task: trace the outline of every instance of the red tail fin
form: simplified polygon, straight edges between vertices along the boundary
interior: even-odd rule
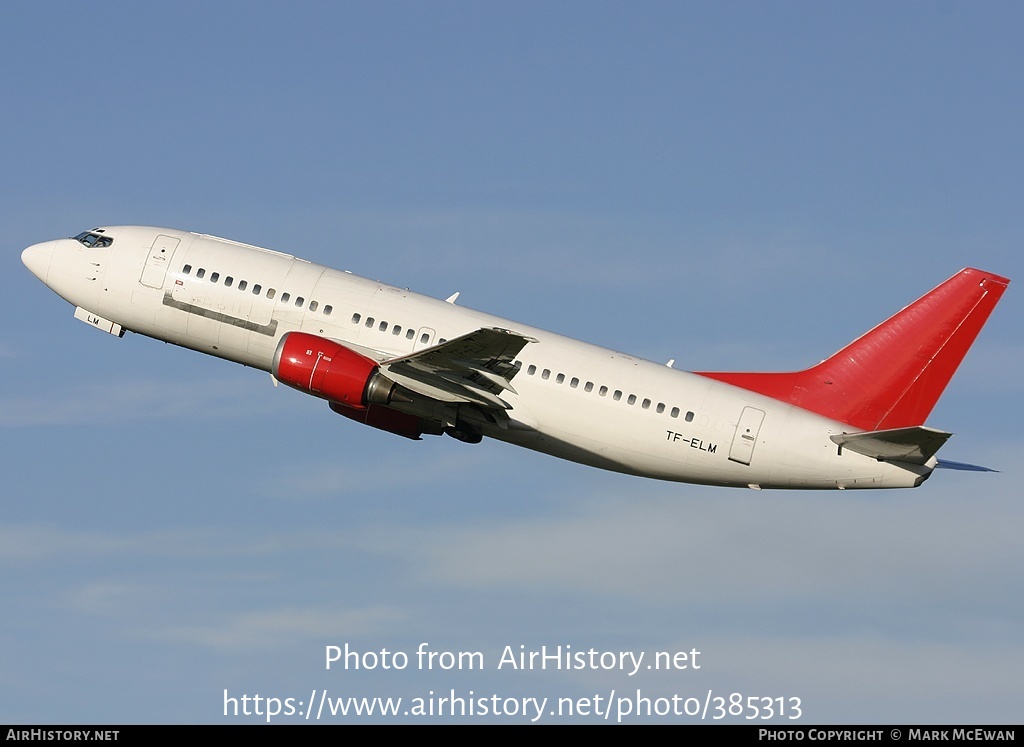
[[[823,362],[804,371],[789,373],[700,372],[705,376],[757,392],[865,430],[891,429],[923,424],[1010,281],[1006,278],[968,267]]]

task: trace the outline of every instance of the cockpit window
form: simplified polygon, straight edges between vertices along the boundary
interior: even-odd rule
[[[73,238],[87,247],[94,247],[99,248],[111,246],[113,242],[112,237],[102,235],[102,231],[99,230],[87,231],[81,233]]]

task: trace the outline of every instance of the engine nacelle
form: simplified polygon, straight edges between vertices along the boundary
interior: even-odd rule
[[[300,332],[289,332],[284,335],[279,343],[273,359],[272,372],[277,380],[299,390],[355,410],[363,410],[370,404],[388,405],[396,385],[381,374],[377,362],[336,342],[318,336]]]
[[[329,406],[334,412],[366,425],[418,441],[424,433],[435,435],[441,435],[442,431],[441,426],[418,416],[398,411],[394,409],[380,405],[371,404],[361,409],[351,408],[332,401]]]
[[[279,381],[299,390],[327,400],[334,412],[366,425],[417,440],[424,434],[441,435],[441,425],[420,416],[396,410],[388,406],[394,401],[407,404],[412,403],[408,390],[398,391],[399,387],[381,373],[376,362],[338,343],[318,336],[300,332],[289,332],[284,335],[279,343],[273,360],[272,373]]]

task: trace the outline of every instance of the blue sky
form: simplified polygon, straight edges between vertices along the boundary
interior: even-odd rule
[[[0,722],[223,722],[223,693],[303,698],[323,687],[333,696],[414,696],[453,689],[513,697],[588,697],[614,689],[656,696],[722,694],[801,697],[806,722],[1017,722],[1024,688],[1024,567],[1020,550],[1021,301],[1013,284],[929,422],[956,433],[943,457],[995,466],[1000,474],[940,473],[915,492],[746,492],[652,482],[597,471],[499,444],[464,445],[447,438],[414,443],[337,418],[320,401],[271,385],[268,376],[130,334],[120,341],[87,328],[19,263],[24,246],[104,224],[165,224],[255,243],[441,297],[461,290],[460,303],[693,370],[798,368],[819,360],[968,264],[1020,279],[1024,196],[1023,9],[1015,3],[404,3],[179,3],[162,9],[130,3],[18,3],[7,9],[0,160],[8,285],[2,303],[0,430],[6,477],[0,524]],[[493,668],[505,645],[647,652],[700,649],[704,666],[679,673],[513,672]],[[325,671],[324,646],[412,652],[424,640],[435,650],[482,651],[488,669],[470,672]]]

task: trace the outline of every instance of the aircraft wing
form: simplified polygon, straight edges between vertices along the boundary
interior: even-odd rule
[[[483,328],[432,347],[404,356],[381,362],[380,369],[389,379],[419,394],[449,403],[472,403],[486,408],[511,409],[511,405],[499,396],[506,390],[516,394],[511,381],[519,370],[512,361],[526,345],[536,339],[499,328]]]
[[[925,464],[953,434],[924,426],[915,426],[893,429],[837,435],[830,436],[832,441],[844,448],[883,461],[899,461],[917,464]]]

